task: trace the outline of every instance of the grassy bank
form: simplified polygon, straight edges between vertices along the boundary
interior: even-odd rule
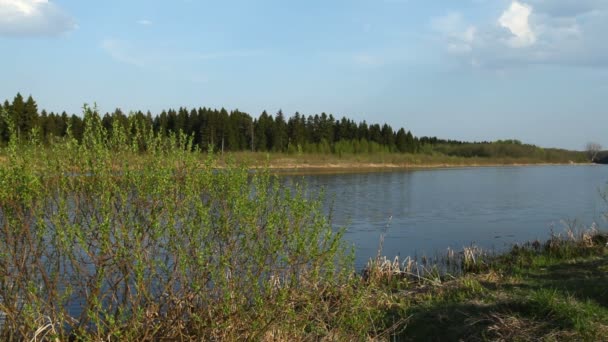
[[[577,153],[543,157],[532,156],[528,157],[472,157],[450,156],[441,153],[419,154],[386,153],[366,154],[344,154],[340,156],[332,154],[295,154],[273,153],[233,152],[221,156],[221,160],[232,160],[244,163],[255,168],[269,168],[275,170],[337,170],[369,170],[423,168],[461,167],[491,166],[528,165],[559,165],[582,164],[588,163],[583,155]]]
[[[376,287],[377,296],[384,299],[385,326],[390,327],[384,337],[406,341],[540,341],[605,341],[608,337],[608,293],[606,289],[608,278],[608,236],[594,231],[586,231],[579,234],[570,234],[566,237],[555,237],[544,243],[535,242],[515,247],[508,253],[496,256],[487,256],[477,253],[461,254],[460,265],[464,272],[457,276],[441,276],[430,267],[420,276],[403,265],[399,267],[389,263],[379,263],[370,271],[370,284]]]
[[[330,154],[305,154],[299,155],[278,153],[246,152],[232,152],[214,155],[214,167],[223,168],[232,165],[241,165],[251,169],[260,169],[281,172],[309,173],[376,171],[471,167],[527,166],[548,165],[594,165],[581,158],[555,158],[549,159],[521,157],[517,158],[505,157],[500,158],[490,157],[465,157],[449,156],[441,154],[409,154],[387,153],[356,155],[344,155],[340,157]],[[114,159],[114,167],[117,171],[125,166],[120,160],[128,159],[130,168],[139,168],[146,163],[149,154],[134,153],[130,151],[121,151]],[[0,165],[5,163],[9,160],[5,151],[0,151]],[[207,154],[197,153],[199,162],[201,166],[205,165]],[[42,161],[32,161],[32,167],[45,167],[36,165]],[[40,149],[47,149],[51,154],[53,149],[41,146]]]

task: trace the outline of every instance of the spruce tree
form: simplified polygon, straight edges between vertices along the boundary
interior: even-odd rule
[[[32,96],[30,95],[24,105],[22,116],[22,120],[21,133],[26,135],[30,133],[33,128],[38,127],[38,120],[39,118],[37,105]]]
[[[396,135],[395,142],[396,148],[399,152],[404,153],[408,151],[408,148],[407,135],[404,129],[405,128],[400,128]]]
[[[23,122],[24,122],[23,118],[23,114],[25,109],[25,104],[22,95],[19,92],[14,98],[12,103],[10,107],[10,115],[17,131],[17,135],[20,140],[22,134]]]
[[[279,152],[283,152],[287,150],[288,141],[287,126],[284,116],[281,110],[279,110],[275,118],[274,123],[273,146],[273,150]]]

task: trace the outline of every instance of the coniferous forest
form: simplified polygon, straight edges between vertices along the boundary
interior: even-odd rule
[[[329,153],[341,149],[353,153],[383,151],[416,153],[419,142],[411,133],[403,128],[395,130],[387,124],[368,124],[364,121],[357,123],[347,118],[337,119],[331,114],[311,115],[307,116],[296,113],[288,118],[280,111],[272,116],[265,111],[257,118],[238,110],[214,109],[208,108],[188,109],[182,107],[178,109],[169,109],[157,114],[139,111],[127,114],[117,108],[114,112],[102,114],[102,121],[106,129],[111,130],[116,122],[128,127],[129,123],[128,116],[133,115],[137,121],[142,121],[156,133],[168,134],[181,131],[193,138],[194,144],[204,150],[211,146],[218,150],[229,151],[312,152]],[[28,134],[36,127],[44,142],[51,143],[54,138],[64,137],[69,131],[76,139],[81,139],[83,131],[83,120],[81,116],[64,112],[56,113],[40,110],[31,95],[26,99],[18,93],[11,102],[5,100],[3,107],[15,124],[20,134]],[[0,128],[3,144],[8,140],[6,122]]]
[[[99,114],[104,126],[110,133],[117,123],[128,130],[132,122],[141,123],[156,134],[167,135],[180,132],[192,137],[193,145],[203,151],[227,152],[248,151],[256,152],[342,154],[404,153],[412,154],[423,153],[460,157],[503,158],[524,158],[529,157],[547,161],[584,161],[583,153],[554,149],[544,149],[515,140],[501,140],[493,142],[468,142],[440,139],[436,137],[417,137],[404,127],[396,129],[387,124],[360,122],[344,117],[339,119],[330,114],[324,113],[306,116],[297,112],[288,117],[281,111],[273,115],[264,111],[257,118],[247,113],[237,110],[215,109],[203,107],[190,109],[181,107],[156,113],[138,111],[127,113],[118,108],[111,113]],[[18,94],[10,101],[5,99],[2,108],[14,125],[20,138],[27,138],[34,132],[43,143],[47,145],[69,134],[78,140],[82,139],[84,128],[83,116],[73,114],[48,112],[40,109],[31,95],[26,98]],[[5,145],[9,138],[8,120],[4,118],[0,123],[0,145]]]

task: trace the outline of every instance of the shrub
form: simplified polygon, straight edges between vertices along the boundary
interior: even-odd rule
[[[206,340],[319,338],[360,339],[368,333],[372,324],[365,300],[365,293],[354,276],[352,257],[322,211],[320,199],[308,196],[301,186],[286,187],[266,172],[254,173],[232,163],[219,169],[212,153],[202,160],[187,136],[179,134],[166,138],[157,135],[131,117],[128,128],[116,125],[109,134],[94,111],[85,107],[85,130],[81,142],[70,136],[61,142],[44,149],[33,139],[22,145],[12,138],[7,149],[7,161],[0,166],[0,312],[4,317],[0,330],[1,339],[16,340],[46,337],[116,340],[144,340],[161,338]],[[137,133],[128,139],[127,129]]]

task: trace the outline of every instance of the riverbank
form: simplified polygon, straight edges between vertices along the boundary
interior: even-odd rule
[[[455,340],[478,341],[544,340],[555,341],[604,341],[608,335],[608,296],[605,285],[608,281],[608,235],[592,230],[577,234],[569,233],[567,237],[554,237],[545,243],[534,242],[515,247],[508,253],[492,257],[485,257],[477,251],[464,251],[460,265],[465,273],[459,276],[439,276],[431,266],[421,276],[408,272],[406,265],[398,266],[387,262],[370,273],[370,283],[375,284],[378,297],[383,299],[384,319],[388,327],[382,335],[387,339],[396,339],[406,341],[438,341]]]
[[[219,154],[214,157],[215,161],[212,167],[222,169],[234,164],[241,165],[251,170],[268,170],[272,173],[284,175],[317,174],[332,174],[370,172],[385,172],[415,170],[464,168],[542,166],[578,166],[601,165],[587,162],[563,161],[549,162],[541,160],[522,158],[483,158],[477,157],[467,158],[436,155],[409,155],[363,156],[340,158],[330,155],[305,155],[297,157],[280,154],[250,153],[227,153],[223,155]],[[123,153],[114,161],[113,169],[117,170],[132,169],[138,169],[145,163],[146,155],[137,155],[130,153]],[[0,165],[6,164],[8,158],[0,154]],[[204,167],[206,157],[203,154],[200,158],[200,166]],[[81,172],[77,168],[71,172]],[[31,166],[37,168],[36,164]]]
[[[417,169],[452,168],[469,167],[525,166],[532,165],[589,165],[591,164],[581,159],[573,160],[560,158],[552,159],[526,158],[528,157],[515,158],[454,157],[441,154],[408,154],[386,153],[356,155],[352,154],[342,156],[321,154],[302,154],[298,155],[277,153],[237,152],[235,153],[227,153],[220,157],[220,162],[231,161],[247,165],[253,169],[264,168],[279,172],[347,172],[370,171],[383,171]]]

